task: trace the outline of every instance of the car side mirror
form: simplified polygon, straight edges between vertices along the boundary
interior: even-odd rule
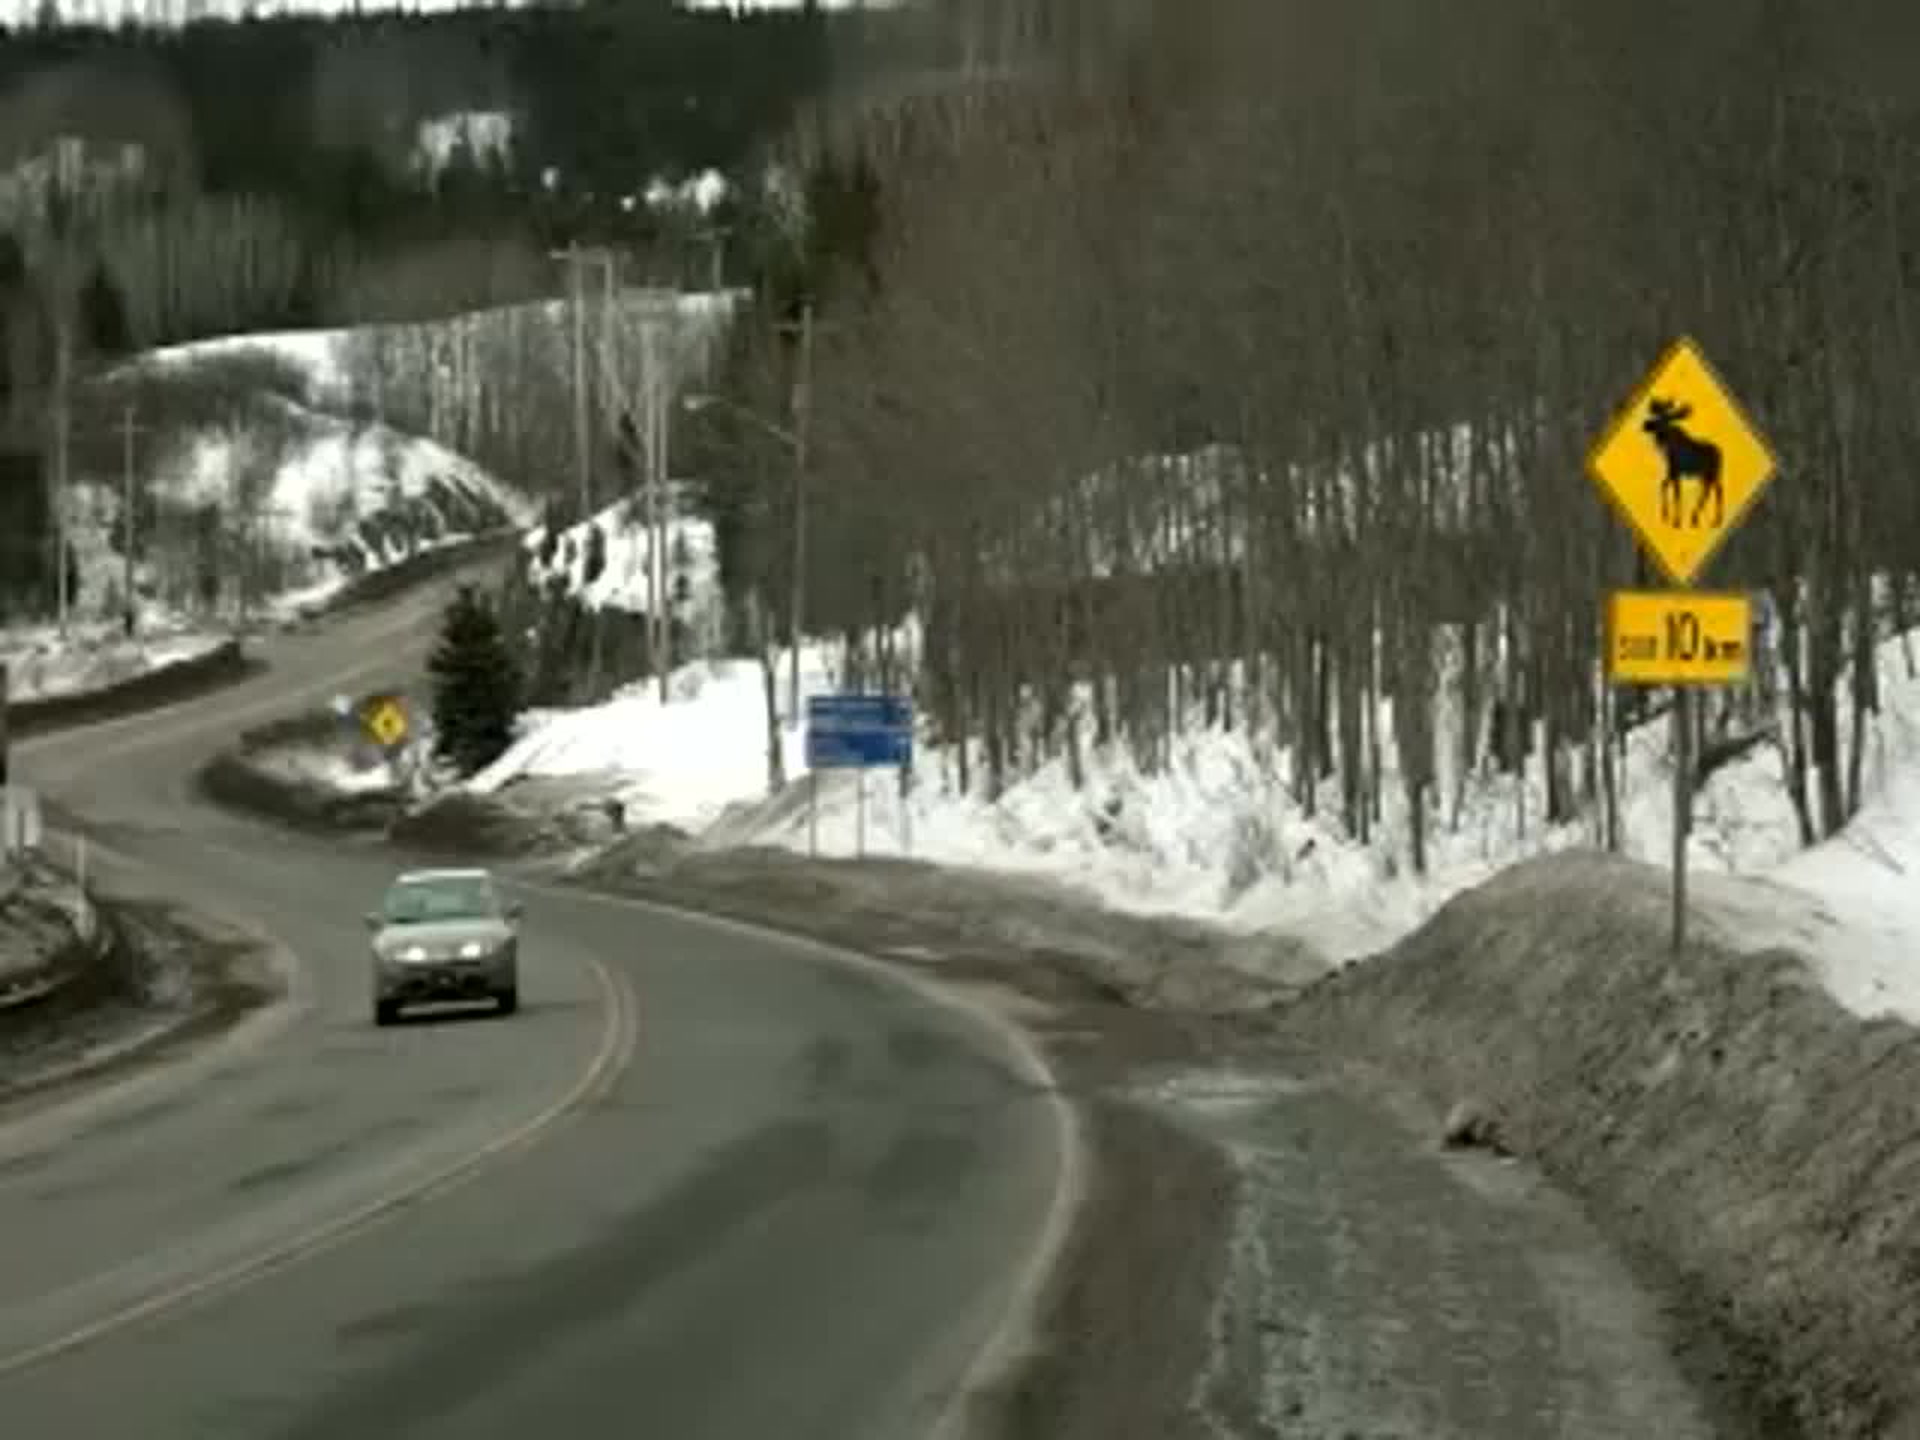
[[[507,901],[504,907],[504,913],[509,920],[519,921],[524,914],[524,906],[522,902],[516,901]]]
[[[382,919],[380,913],[376,911],[368,911],[363,917],[367,930],[376,932],[382,928]]]

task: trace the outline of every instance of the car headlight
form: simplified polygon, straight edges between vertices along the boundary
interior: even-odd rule
[[[428,953],[422,945],[410,945],[399,951],[398,957],[401,961],[409,963],[420,963],[428,960]]]
[[[478,941],[469,941],[462,944],[459,950],[460,958],[469,960],[482,958],[488,954],[490,947]]]

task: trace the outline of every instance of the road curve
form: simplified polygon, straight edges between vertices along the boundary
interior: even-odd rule
[[[520,1015],[375,1029],[370,1022],[360,917],[395,863],[369,846],[285,834],[194,802],[191,768],[245,726],[343,691],[403,678],[425,647],[441,585],[387,608],[269,643],[272,672],[212,699],[21,746],[17,771],[87,818],[129,885],[175,895],[268,933],[300,962],[293,1000],[240,1037],[165,1070],[0,1124],[0,1425],[11,1440],[343,1440],[656,1435],[681,1440],[902,1440],[929,1432],[1057,1233],[1071,1148],[1062,1104],[1011,1042],[974,1016],[779,938],[572,892],[529,891]]]

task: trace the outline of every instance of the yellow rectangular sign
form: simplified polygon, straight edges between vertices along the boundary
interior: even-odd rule
[[[1743,683],[1749,676],[1753,630],[1752,599],[1747,593],[1707,593],[1687,591],[1615,591],[1610,597],[1607,640],[1609,677],[1617,683],[1641,685],[1721,685]]]

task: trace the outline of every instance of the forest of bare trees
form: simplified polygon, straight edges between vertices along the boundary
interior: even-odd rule
[[[947,738],[963,738],[990,788],[1043,761],[1116,741],[1153,767],[1174,730],[1198,722],[1260,728],[1287,755],[1302,804],[1336,804],[1354,834],[1377,824],[1386,777],[1398,773],[1417,866],[1424,832],[1458,806],[1438,782],[1531,750],[1546,779],[1548,821],[1593,814],[1617,844],[1614,775],[1623,725],[1660,697],[1610,691],[1597,677],[1604,594],[1656,580],[1582,472],[1585,451],[1669,341],[1694,334],[1765,429],[1782,459],[1780,478],[1705,580],[1771,593],[1784,681],[1777,711],[1761,687],[1700,709],[1702,766],[1758,739],[1778,742],[1806,841],[1831,833],[1859,805],[1877,635],[1914,619],[1920,460],[1920,122],[1913,79],[1896,65],[1919,18],[1897,4],[1724,0],[1680,9],[1648,3],[1209,0],[1123,7],[1125,24],[1079,23],[1082,7],[1029,0],[945,4],[941,81],[848,92],[810,138],[876,168],[882,195],[867,284],[850,263],[822,287],[808,524],[810,612],[861,654],[908,609],[926,620],[915,685]],[[747,539],[751,589],[783,595],[787,547]],[[777,483],[751,515],[764,538],[791,528]]]

